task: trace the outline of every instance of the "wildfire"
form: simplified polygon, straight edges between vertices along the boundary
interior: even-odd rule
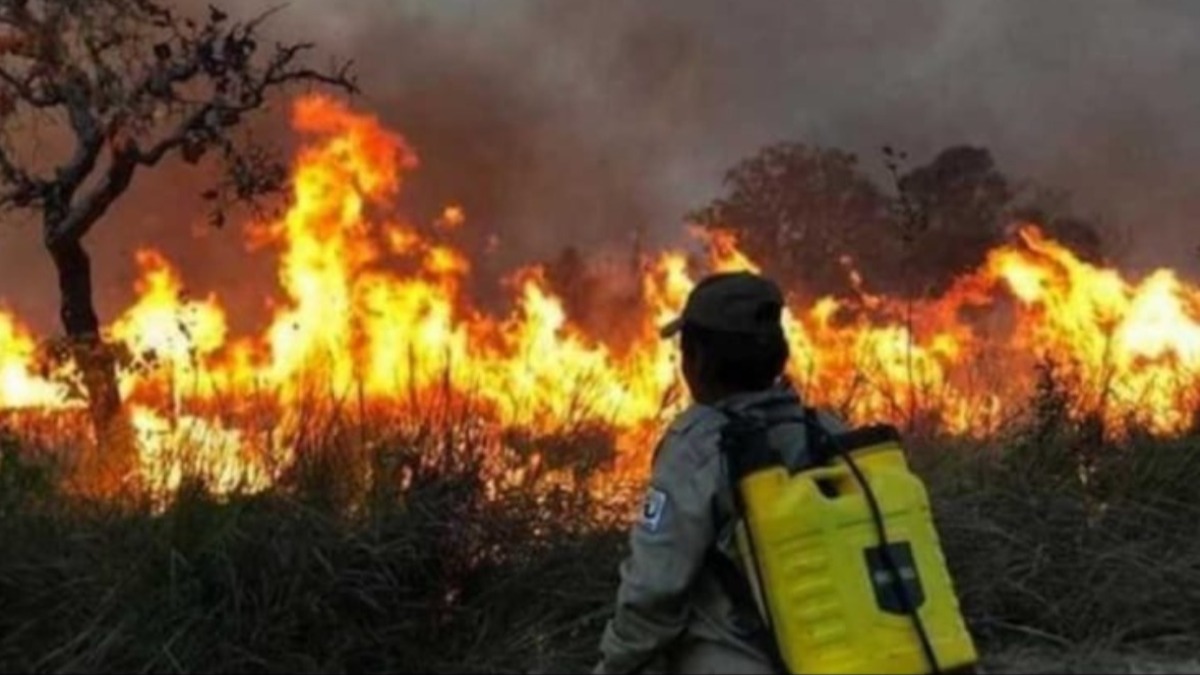
[[[330,99],[310,96],[296,102],[292,121],[307,143],[295,159],[290,210],[280,220],[250,228],[254,242],[278,252],[278,284],[274,315],[261,335],[230,337],[219,296],[183,297],[183,279],[163,255],[149,248],[136,253],[141,272],[134,304],[111,325],[108,334],[153,364],[121,372],[121,392],[129,399],[142,476],[153,489],[174,490],[188,472],[201,472],[218,490],[265,488],[296,458],[290,444],[313,398],[374,408],[388,407],[418,418],[439,405],[468,404],[473,420],[500,428],[542,435],[593,424],[615,432],[619,471],[644,471],[649,435],[680,404],[674,346],[657,338],[657,328],[677,313],[697,277],[687,255],[671,250],[645,260],[638,301],[628,308],[635,344],[618,349],[575,324],[541,268],[518,269],[507,281],[513,303],[506,315],[484,311],[466,292],[472,261],[452,240],[470,221],[463,208],[450,204],[428,228],[412,224],[394,210],[405,176],[418,168],[417,156],[400,135]],[[1164,269],[1136,282],[1082,261],[1029,225],[1012,244],[993,250],[979,270],[963,277],[942,297],[911,303],[865,292],[869,278],[844,259],[853,296],[790,306],[785,314],[793,380],[810,399],[839,410],[856,421],[922,422],[950,432],[988,434],[1024,409],[1034,388],[1036,361],[1051,358],[1074,375],[1083,392],[1076,414],[1097,410],[1116,431],[1134,423],[1160,433],[1178,432],[1190,426],[1200,374],[1200,291]],[[0,409],[55,409],[72,405],[66,386],[36,369],[36,342],[11,313],[0,311]],[[706,236],[708,270],[758,269],[728,233]],[[266,416],[246,421],[249,409]]]
[[[186,378],[195,375],[199,359],[213,353],[224,345],[226,338],[225,314],[213,294],[201,301],[186,300],[179,275],[162,255],[152,250],[138,250],[136,258],[141,274],[134,286],[138,299],[112,326],[111,335],[138,353],[154,358],[161,358],[172,367],[174,378]],[[126,380],[127,386],[135,383],[131,380]]]
[[[5,312],[0,306],[0,408],[23,408],[41,406],[54,406],[65,402],[59,387],[34,376],[32,366],[37,350],[36,342],[11,314]]]

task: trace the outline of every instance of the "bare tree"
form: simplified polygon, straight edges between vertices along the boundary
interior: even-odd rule
[[[284,166],[261,144],[234,141],[233,133],[249,113],[263,107],[272,91],[300,83],[327,85],[350,93],[357,90],[347,63],[319,70],[302,63],[315,45],[308,43],[259,45],[259,29],[273,11],[240,23],[212,6],[202,19],[182,15],[153,0],[0,0],[0,209],[25,210],[40,216],[45,247],[56,266],[61,296],[61,322],[69,339],[93,357],[81,361],[97,436],[103,440],[120,410],[114,360],[102,346],[99,321],[93,304],[90,261],[81,241],[127,190],[139,170],[155,167],[175,155],[194,165],[209,155],[223,168],[220,181],[204,195],[216,205],[217,224],[223,221],[224,206],[279,191],[287,180]],[[52,159],[28,151],[30,129],[48,123],[66,129],[70,147]]]

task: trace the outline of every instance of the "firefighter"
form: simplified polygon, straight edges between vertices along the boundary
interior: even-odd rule
[[[719,449],[720,432],[727,419],[722,409],[763,416],[766,420],[803,417],[803,403],[782,377],[790,353],[781,322],[784,298],[776,283],[755,274],[740,272],[711,275],[698,284],[689,296],[681,316],[662,329],[663,338],[680,337],[683,374],[694,403],[669,425],[655,452],[648,490],[638,520],[630,534],[631,554],[622,562],[615,611],[602,636],[597,673],[667,672],[680,673],[769,673],[778,671],[770,657],[769,637],[755,607],[726,593],[730,575],[740,573],[733,534],[734,506]],[[800,464],[806,449],[804,425],[782,423],[772,430],[771,444],[794,456],[785,459]],[[838,421],[822,414],[819,421],[834,430],[841,427]]]

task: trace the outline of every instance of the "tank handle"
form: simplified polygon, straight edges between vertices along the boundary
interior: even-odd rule
[[[819,467],[803,471],[801,475],[806,479],[811,480],[817,487],[822,496],[830,500],[842,497],[861,494],[861,489],[848,467],[843,464]]]

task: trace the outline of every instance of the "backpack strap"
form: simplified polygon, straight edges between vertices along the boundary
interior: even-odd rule
[[[720,527],[736,525],[745,509],[738,485],[741,477],[761,467],[782,461],[777,451],[769,446],[767,435],[770,429],[777,424],[796,421],[795,417],[769,421],[728,409],[722,409],[728,420],[721,430],[720,449],[727,489],[733,501],[734,512],[731,523],[721,523],[714,504],[714,518]],[[751,632],[751,641],[766,653],[778,671],[784,673],[788,672],[771,625],[770,611],[765,599],[760,603],[746,573],[731,559],[720,550],[715,541],[707,553],[707,559],[716,579],[730,600],[736,613],[757,621]],[[836,455],[831,433],[822,423],[815,407],[803,406],[803,419],[810,465],[816,466],[828,463]]]
[[[748,641],[766,654],[778,671],[786,674],[787,669],[783,661],[771,627],[764,622],[752,588],[747,577],[733,561],[714,546],[708,550],[707,561],[719,585],[729,598],[737,616],[753,622],[749,627]]]
[[[738,481],[750,466],[770,459],[761,454],[769,450],[766,444],[766,434],[770,425],[764,421],[729,410],[723,410],[728,419],[721,431],[720,453],[727,489],[733,501],[734,512],[730,521],[721,524],[715,503],[714,518],[720,528],[735,527],[744,509],[744,502],[738,489]],[[707,552],[708,564],[719,584],[729,599],[736,614],[754,622],[750,629],[749,641],[765,653],[779,672],[786,674],[788,670],[780,652],[770,622],[768,608],[765,617],[762,610],[766,607],[765,598],[761,606],[747,575],[732,559],[719,549],[715,540]],[[736,530],[730,534],[736,536]]]
[[[833,439],[833,434],[821,421],[819,412],[815,407],[803,406],[807,446],[812,466],[824,466],[834,459],[837,453],[836,446]]]

